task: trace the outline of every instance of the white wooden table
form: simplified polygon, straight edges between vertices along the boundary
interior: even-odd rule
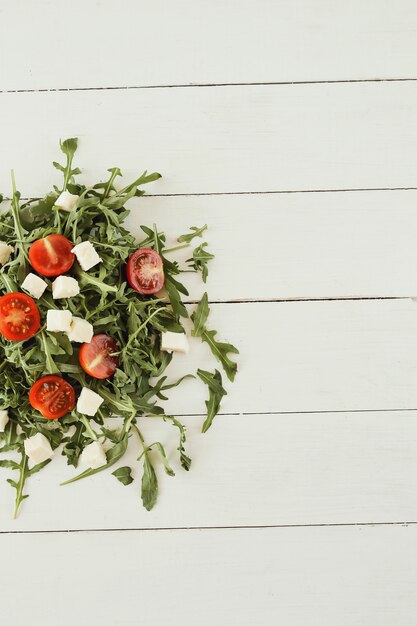
[[[170,479],[161,475],[160,502],[151,514],[142,509],[137,484],[124,489],[108,474],[61,489],[57,483],[72,474],[62,457],[33,479],[18,521],[11,521],[13,492],[5,483],[0,492],[0,555],[1,622],[8,626],[95,624],[106,626],[188,624],[230,626],[412,626],[417,625],[417,306],[411,298],[417,294],[417,6],[414,0],[175,0],[71,0],[4,0],[0,5],[0,190],[9,194],[9,169],[13,166],[24,197],[42,193],[57,179],[50,162],[57,157],[57,139],[76,135],[81,139],[77,161],[83,169],[83,181],[104,176],[106,168],[118,164],[127,177],[146,167],[164,174],[134,206],[129,226],[138,233],[140,223],[156,223],[174,236],[192,224],[210,223],[209,241],[216,254],[209,281],[214,326],[240,348],[239,374],[211,431],[200,435],[205,392],[187,384],[171,395],[170,408],[187,423],[193,470]],[[193,365],[210,362],[203,345],[194,344],[190,360],[177,358],[170,374],[186,373]],[[190,280],[191,302],[201,296],[202,288]],[[176,447],[166,427],[160,434],[170,450]]]

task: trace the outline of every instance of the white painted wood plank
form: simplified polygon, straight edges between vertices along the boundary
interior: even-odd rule
[[[417,18],[417,9],[413,0],[400,0],[394,3],[388,0],[353,0],[348,3],[329,0],[279,0],[213,0],[209,3],[178,0],[174,3],[163,0],[124,0],[123,4],[110,0],[72,0],[70,14],[65,0],[44,0],[40,3],[29,3],[22,0],[3,0],[0,10],[0,54],[1,72],[0,89],[37,89],[203,83],[324,80],[417,77],[417,45],[413,25]],[[34,25],[40,21],[47,36],[41,38]]]
[[[2,615],[6,623],[18,626],[35,625],[54,626],[58,616],[61,625],[97,623],[107,626],[134,626],[140,621],[148,626],[159,626],[197,623],[203,626],[237,624],[243,626],[284,624],[288,626],[360,626],[371,624],[382,626],[411,626],[415,612],[415,588],[417,581],[417,527],[343,528],[270,529],[117,533],[106,535],[91,533],[60,535],[49,534],[4,536],[0,538],[2,561],[0,580],[4,596]],[[53,590],[45,600],[45,588],[50,589],[52,580]]]
[[[211,263],[207,288],[211,300],[259,300],[276,299],[405,296],[416,296],[417,252],[415,237],[417,230],[417,191],[375,192],[230,196],[146,197],[135,199],[128,223],[133,233],[141,238],[140,224],[151,225],[155,223],[168,235],[169,245],[175,245],[175,237],[194,225],[208,223],[209,228],[202,241],[207,240],[216,257]],[[193,274],[184,274],[184,281],[189,288],[191,298],[198,299],[204,290],[200,277]],[[176,256],[185,262],[191,255],[187,248]]]
[[[220,329],[219,337],[236,344],[241,353],[238,359],[240,371],[222,406],[225,412],[240,412],[348,410],[417,408],[416,364],[417,344],[417,306],[410,300],[356,301],[260,303],[213,305],[210,327]],[[172,390],[169,410],[175,414],[204,413],[204,389],[196,390],[194,381],[185,381],[181,387]],[[205,369],[213,367],[206,345],[191,337],[192,349],[190,355],[178,355],[166,372],[174,377],[191,372],[203,362]]]
[[[58,157],[57,138],[78,135],[81,139],[81,149],[77,161],[84,169],[83,180],[90,181],[106,175],[108,166],[119,165],[126,176],[133,176],[143,168],[159,170],[166,177],[149,188],[154,193],[179,193],[392,187],[414,187],[416,182],[417,148],[412,130],[417,124],[417,82],[407,83],[369,83],[353,84],[200,88],[167,90],[55,92],[49,93],[0,94],[0,116],[7,122],[2,131],[2,149],[0,157],[0,187],[4,193],[10,189],[9,170],[14,167],[19,186],[24,196],[43,194],[59,176],[49,163]]]
[[[31,497],[23,503],[19,519],[12,520],[14,491],[4,482],[9,473],[1,469],[0,510],[0,530],[45,530],[133,528],[156,528],[365,523],[417,521],[417,411],[407,412],[387,412],[230,416],[219,416],[210,431],[204,435],[200,432],[203,419],[195,416],[184,419],[188,435],[187,449],[193,460],[190,472],[182,471],[177,461],[177,436],[174,428],[157,420],[141,420],[140,426],[148,443],[158,440],[164,444],[177,476],[169,478],[157,464],[160,492],[158,503],[151,513],[143,510],[140,496],[141,464],[136,461],[141,448],[135,437],[130,442],[129,454],[118,465],[131,465],[136,481],[128,487],[123,486],[107,471],[75,484],[62,487],[58,483],[75,475],[78,471],[67,466],[64,457],[57,455],[52,464],[31,478],[26,488]]]

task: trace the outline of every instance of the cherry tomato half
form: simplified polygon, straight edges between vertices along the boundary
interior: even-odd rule
[[[75,405],[75,392],[71,384],[59,376],[53,375],[48,375],[36,381],[32,387],[29,394],[29,401],[32,407],[40,412],[46,418],[51,420],[61,418],[73,409]]]
[[[156,293],[162,289],[165,281],[162,258],[157,252],[152,249],[146,248],[142,248],[133,253],[128,260],[126,272],[128,282],[133,289],[142,294],[147,295]]]
[[[29,250],[29,259],[32,266],[38,273],[44,276],[51,277],[58,276],[68,271],[72,266],[76,256],[71,252],[73,245],[67,238],[59,234],[51,234],[44,238],[36,240],[31,246]]]
[[[119,364],[119,357],[115,353],[119,352],[119,347],[112,338],[105,334],[98,334],[93,337],[91,343],[84,343],[81,347],[79,354],[79,362],[84,371],[91,376],[98,379],[105,379],[111,377],[115,372]]]
[[[40,326],[40,316],[39,311],[35,302],[30,296],[19,292],[12,292],[0,297],[0,332],[6,339],[14,341],[23,341],[29,339],[35,335]]]

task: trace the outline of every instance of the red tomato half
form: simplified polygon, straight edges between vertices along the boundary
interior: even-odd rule
[[[29,396],[29,401],[32,407],[40,412],[46,418],[51,420],[61,418],[73,409],[75,405],[75,392],[72,385],[59,376],[53,375],[48,375],[35,382],[30,391]]]
[[[141,294],[148,295],[156,293],[162,289],[165,279],[164,275],[162,258],[157,252],[152,249],[146,248],[142,248],[133,253],[130,257],[127,264],[127,279],[132,288]]]
[[[35,302],[30,296],[19,292],[13,292],[0,297],[0,332],[6,339],[14,341],[21,341],[26,340],[34,336],[40,327],[40,316],[39,311]]]
[[[105,379],[111,377],[115,372],[119,364],[119,357],[115,353],[119,352],[119,348],[114,340],[106,334],[99,334],[94,336],[90,343],[84,343],[81,348],[79,354],[79,358],[80,364],[84,371],[91,376],[98,379]]]
[[[36,240],[31,246],[29,250],[29,259],[32,266],[38,273],[44,276],[51,277],[58,276],[68,271],[72,266],[76,256],[71,252],[73,245],[67,238],[59,234],[51,234],[44,238]]]

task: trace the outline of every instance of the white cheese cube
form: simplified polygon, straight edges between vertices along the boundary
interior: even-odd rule
[[[0,241],[0,265],[4,265],[8,262],[12,252],[13,252],[14,248],[6,243],[7,242]]]
[[[34,464],[38,464],[52,457],[54,453],[47,438],[41,433],[37,433],[37,434],[29,438],[24,441],[24,446],[25,452],[28,457]]]
[[[107,460],[105,452],[101,444],[97,441],[93,441],[92,443],[85,447],[80,457],[81,464],[87,467],[92,469],[96,469],[103,466],[107,464]]]
[[[72,251],[76,256],[79,263],[83,271],[87,271],[102,261],[100,257],[92,244],[88,241],[84,241],[73,248]]]
[[[94,416],[97,412],[104,400],[101,396],[88,388],[83,387],[77,403],[77,410],[81,413],[90,416]]]
[[[38,276],[30,272],[26,277],[21,286],[24,290],[28,292],[34,298],[38,299],[42,296],[48,285],[45,281]]]
[[[65,276],[58,276],[52,284],[52,294],[54,299],[68,298],[76,296],[80,293],[80,289],[77,280],[71,277]]]
[[[87,321],[81,318],[77,317],[73,317],[70,330],[68,333],[68,337],[72,342],[85,343],[90,343],[94,334],[93,325]]]
[[[47,311],[47,325],[46,330],[52,332],[65,332],[69,333],[71,328],[72,318],[72,313],[67,310],[53,310],[51,309]]]
[[[162,333],[161,340],[161,350],[166,351],[171,353],[175,351],[183,353],[189,353],[189,345],[188,340],[186,335],[182,333],[176,333],[169,331]]]
[[[72,212],[76,206],[79,199],[79,196],[75,194],[71,194],[71,193],[67,191],[63,191],[55,202],[55,206],[57,206],[63,210],[67,212]]]
[[[8,411],[6,410],[0,410],[0,432],[4,432],[6,426],[9,420]]]

